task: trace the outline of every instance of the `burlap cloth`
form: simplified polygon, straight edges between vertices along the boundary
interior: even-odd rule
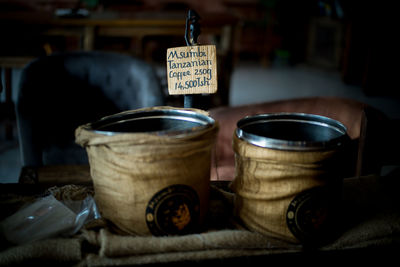
[[[233,135],[233,149],[235,153],[235,176],[231,186],[236,195],[235,204],[235,213],[249,229],[271,236],[293,242],[298,242],[298,236],[294,235],[287,225],[287,208],[291,203],[294,197],[311,188],[324,187],[332,191],[340,185],[341,169],[336,166],[344,166],[344,153],[339,148],[311,151],[296,151],[272,149],[254,145]],[[332,198],[335,198],[341,193],[334,191]]]
[[[233,195],[213,186],[211,193],[209,217],[204,231],[200,233],[181,236],[165,237],[143,237],[116,234],[111,227],[103,222],[95,222],[80,231],[78,235],[70,238],[57,238],[38,241],[34,243],[17,246],[7,246],[3,243],[0,255],[0,266],[19,265],[32,262],[53,264],[56,262],[68,265],[85,266],[135,265],[144,264],[195,262],[208,260],[235,259],[257,256],[289,255],[303,252],[304,248],[300,245],[296,245],[243,229],[240,222],[232,216],[232,199]],[[400,248],[400,220],[399,197],[396,192],[399,184],[397,177],[368,177],[345,179],[343,189],[343,208],[340,228],[341,235],[333,242],[312,251],[348,251],[352,249],[375,248]],[[64,192],[65,188],[57,188],[50,191],[58,197],[68,197]],[[84,192],[81,188],[74,186],[74,190],[80,191],[79,196]],[[93,193],[89,190],[85,193]]]
[[[151,203],[158,203],[152,198],[157,194],[170,190],[172,185],[183,185],[193,191],[193,196],[199,198],[199,211],[196,215],[198,219],[193,219],[191,226],[204,220],[209,202],[210,167],[212,150],[218,129],[218,122],[202,125],[196,122],[195,126],[189,124],[191,128],[184,131],[175,128],[179,126],[168,126],[169,132],[165,134],[151,132],[137,132],[121,133],[113,135],[102,134],[92,130],[92,124],[82,125],[76,129],[76,143],[80,145],[86,149],[90,164],[90,171],[94,187],[96,193],[95,198],[98,207],[103,217],[108,219],[114,223],[127,234],[138,235],[145,235],[168,232],[168,230],[157,227],[148,227],[148,216],[138,216],[138,214],[144,213]],[[190,112],[197,116],[207,116],[207,112],[197,109],[189,109],[165,107],[152,107],[131,111],[127,111],[114,115],[128,120],[127,114],[140,114],[146,118],[143,114],[153,111],[177,111]],[[150,213],[152,223],[157,225],[158,218]],[[141,127],[139,122],[135,127]],[[195,205],[193,200],[189,204]]]

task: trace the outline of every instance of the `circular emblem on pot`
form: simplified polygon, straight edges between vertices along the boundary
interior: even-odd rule
[[[337,203],[334,202],[331,196],[331,192],[325,187],[315,187],[302,192],[295,197],[291,202],[286,213],[286,219],[287,225],[293,235],[302,243],[310,245],[319,245],[329,241],[334,235],[337,229],[334,228],[337,212]]]
[[[195,190],[186,185],[173,185],[163,189],[155,194],[148,203],[146,211],[146,219],[147,225],[152,234],[156,236],[169,235],[181,235],[196,232],[199,225],[199,215],[200,209],[199,198]]]

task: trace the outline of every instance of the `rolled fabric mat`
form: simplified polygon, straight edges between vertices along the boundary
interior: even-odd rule
[[[245,230],[230,230],[230,229],[191,235],[167,237],[144,237],[122,236],[113,234],[102,228],[98,237],[100,248],[99,255],[103,257],[119,257],[133,255],[151,254],[177,252],[197,251],[219,249],[270,249],[284,248],[288,250],[293,249],[299,249],[299,247],[293,246],[275,239],[266,239],[263,235]]]
[[[184,234],[199,231],[207,211],[209,195],[211,158],[211,151],[214,145],[218,124],[203,111],[194,109],[183,109],[167,107],[154,107],[120,113],[104,118],[97,122],[80,126],[76,131],[76,142],[86,148],[88,154],[91,174],[93,180],[96,202],[103,217],[109,220],[126,233],[142,235],[167,235]]]
[[[0,251],[0,266],[18,266],[25,264],[32,263],[33,260],[40,260],[55,261],[59,263],[64,263],[69,262],[74,263],[82,260],[82,238],[58,238],[54,239],[47,239],[25,244],[20,246],[15,246],[3,251]]]

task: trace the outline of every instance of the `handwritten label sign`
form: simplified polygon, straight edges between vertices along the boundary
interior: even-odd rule
[[[192,46],[169,48],[167,51],[167,64],[168,86],[169,94],[173,95],[186,94],[196,94],[207,93],[211,94],[217,92],[217,72],[216,49],[215,45],[198,45]]]

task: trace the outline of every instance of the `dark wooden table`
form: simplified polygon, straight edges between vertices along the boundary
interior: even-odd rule
[[[288,244],[266,237],[264,242],[271,242],[272,246],[268,248],[249,243],[246,248],[241,244],[236,244],[233,238],[229,248],[211,247],[203,251],[182,251],[181,260],[171,262],[162,260],[168,253],[155,253],[153,262],[151,254],[112,258],[107,258],[115,263],[123,259],[133,265],[137,261],[155,264],[161,260],[164,265],[186,265],[216,263],[220,265],[269,263],[270,264],[293,264],[304,263],[311,264],[315,263],[319,265],[327,263],[338,264],[364,264],[376,260],[388,262],[397,258],[398,251],[400,251],[400,197],[398,193],[400,173],[393,173],[385,177],[370,176],[345,179],[343,187],[342,220],[341,230],[342,234],[335,242],[317,248],[305,247],[298,245]],[[50,166],[38,168],[25,168],[19,184],[0,184],[0,198],[1,218],[5,218],[18,208],[23,203],[28,203],[41,196],[46,189],[53,186],[61,187],[72,183],[90,188],[92,187],[88,166]],[[222,182],[211,182],[212,188],[210,203],[214,210],[216,206],[223,205],[222,209],[227,213],[222,216],[214,215],[221,223],[220,228],[208,231],[209,237],[222,231],[226,231],[237,230],[242,235],[259,237],[258,235],[243,228],[234,228],[230,225],[225,227],[224,223],[233,208],[229,203],[221,201],[220,191],[230,194],[228,181]],[[94,246],[90,247],[84,242],[79,244],[82,251],[82,257],[89,253],[98,260],[106,260],[95,253],[100,247]],[[3,257],[7,256],[11,249],[18,249],[19,247],[6,247],[0,246],[0,264]],[[28,255],[27,262],[33,259],[38,262],[44,261],[48,263],[49,259]],[[112,238],[117,239],[134,241],[135,237],[124,237],[116,235]],[[214,257],[204,257],[204,253],[211,252],[215,253]],[[82,262],[88,262],[94,258],[81,258]],[[192,237],[200,238],[202,234],[197,234]],[[50,259],[50,263],[54,263],[54,259]],[[165,239],[170,237],[159,237]],[[189,255],[194,255],[192,259]]]

